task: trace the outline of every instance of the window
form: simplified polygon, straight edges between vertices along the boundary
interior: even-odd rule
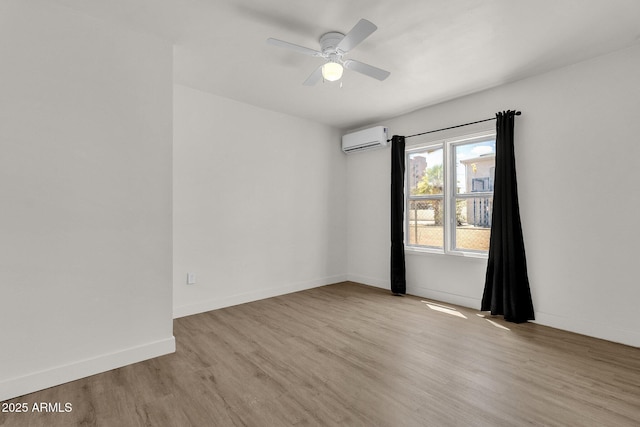
[[[460,254],[467,253],[486,254],[489,246],[495,166],[495,133],[483,133],[406,148],[407,179],[406,234],[406,246],[410,248]]]

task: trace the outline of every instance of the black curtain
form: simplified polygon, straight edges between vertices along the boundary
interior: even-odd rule
[[[515,111],[496,113],[496,158],[491,233],[485,287],[481,307],[481,311],[489,311],[494,315],[504,315],[505,320],[518,323],[535,319],[529,284],[519,209],[514,152],[514,133]]]
[[[398,295],[406,293],[406,280],[405,267],[403,226],[404,222],[404,185],[405,163],[405,137],[394,135],[391,142],[391,244],[390,273],[391,293]]]

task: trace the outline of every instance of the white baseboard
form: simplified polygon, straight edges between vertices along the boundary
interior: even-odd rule
[[[635,347],[640,347],[640,334],[637,330],[621,329],[609,325],[582,319],[569,318],[541,312],[535,312],[536,319],[534,323],[580,334],[610,341]]]
[[[385,289],[390,289],[390,280],[386,280],[375,278],[359,275],[349,274],[347,276],[347,280],[357,283],[363,284],[380,288]]]
[[[464,296],[428,289],[428,288],[412,286],[408,285],[407,288],[407,294],[439,301],[475,309],[479,309],[481,300]],[[390,289],[390,285],[389,280],[386,280],[359,275],[350,275],[347,276],[349,281],[359,283],[384,289]]]
[[[338,275],[304,282],[300,282],[283,286],[269,288],[213,299],[201,301],[197,303],[174,307],[173,312],[174,319],[232,306],[287,294],[340,282],[348,280],[346,275]]]
[[[465,296],[430,289],[422,287],[408,287],[407,292],[409,294],[438,301],[465,307],[473,309],[480,310],[481,300]]]
[[[156,357],[175,352],[175,338],[173,337],[149,343],[96,357],[82,360],[22,376],[0,381],[0,402],[30,393],[90,376]]]

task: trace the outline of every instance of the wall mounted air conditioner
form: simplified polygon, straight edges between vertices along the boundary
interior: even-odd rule
[[[355,152],[369,150],[388,146],[387,137],[388,129],[383,126],[377,126],[371,128],[362,130],[347,134],[342,136],[342,150],[347,154]]]

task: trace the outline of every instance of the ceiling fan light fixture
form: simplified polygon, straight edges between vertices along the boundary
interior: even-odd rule
[[[323,78],[327,81],[331,81],[331,82],[339,80],[342,76],[343,72],[343,68],[342,65],[336,62],[331,61],[326,63],[322,67],[322,74]]]

